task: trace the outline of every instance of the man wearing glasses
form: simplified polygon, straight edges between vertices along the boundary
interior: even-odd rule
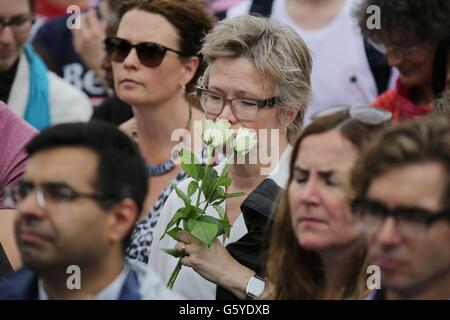
[[[58,125],[45,130],[30,142],[26,148],[30,158],[22,179],[9,193],[10,201],[14,201],[17,207],[17,215],[15,225],[16,239],[25,268],[0,279],[0,300],[9,299],[98,299],[107,300],[152,299],[170,298],[163,284],[151,278],[152,274],[144,274],[135,266],[124,262],[124,255],[131,231],[140,213],[147,191],[147,180],[146,167],[137,149],[126,135],[116,129],[105,124],[91,123],[75,123]],[[140,291],[141,286],[147,287],[144,293]]]
[[[375,299],[450,299],[450,120],[444,117],[433,118],[407,123],[389,128],[365,150],[358,161],[352,174],[352,184],[357,197],[351,202],[355,223],[368,235],[371,263],[381,268],[381,289],[373,291],[370,298]]]
[[[32,0],[2,0],[0,15],[0,100],[5,101],[13,111],[40,131],[52,124],[76,121],[88,121],[93,110],[86,95],[51,72],[47,68],[40,58],[34,51],[28,41],[33,21],[32,10]]]

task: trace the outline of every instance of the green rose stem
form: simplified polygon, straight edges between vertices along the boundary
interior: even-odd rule
[[[175,268],[172,273],[167,283],[167,287],[170,289],[172,289],[176,279],[181,269],[182,265],[181,260],[183,257],[183,256],[179,258]]]
[[[170,289],[173,289],[173,286],[175,282],[182,267],[181,259],[184,257],[182,255],[178,260],[176,265],[167,283],[167,287]],[[208,174],[210,169],[209,163],[210,164],[214,155],[214,148],[210,147],[208,147],[208,157],[205,175],[205,178]],[[197,197],[196,206],[198,209],[200,202],[200,197],[201,193],[199,188]],[[204,210],[205,210],[207,206],[206,205]]]
[[[172,290],[175,282],[182,267],[181,259],[184,257],[182,255],[178,260],[176,265],[167,283],[167,287]],[[210,169],[209,164],[214,154],[214,148],[210,148],[208,151],[208,160],[206,169],[205,178],[208,174]],[[230,164],[230,163],[233,159],[233,155],[226,163],[221,173],[220,177],[223,177],[228,171]],[[211,197],[213,193],[213,191],[207,200],[203,211],[204,212],[206,212],[206,210],[209,205]],[[199,189],[198,192],[196,204],[197,209],[198,208],[200,203],[200,197],[201,193]]]

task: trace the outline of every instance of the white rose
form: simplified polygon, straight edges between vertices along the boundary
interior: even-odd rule
[[[257,142],[256,135],[255,133],[246,128],[239,128],[239,129],[235,138],[233,142],[233,147],[237,153],[242,154],[240,155],[244,156],[255,146]]]
[[[204,122],[204,126],[203,141],[207,144],[209,145],[212,141],[212,133],[216,126],[215,122],[211,120],[205,120]]]
[[[233,130],[230,129],[231,124],[227,120],[223,119],[219,119],[215,122],[211,120],[206,120],[204,124],[205,126],[203,137],[204,142],[208,145],[216,149],[225,146],[233,134]]]

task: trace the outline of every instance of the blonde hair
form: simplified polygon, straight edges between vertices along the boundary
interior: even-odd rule
[[[294,30],[287,26],[283,26],[266,18],[246,15],[221,22],[210,32],[205,36],[201,52],[208,66],[203,76],[199,81],[199,85],[207,85],[211,64],[218,58],[232,57],[243,57],[253,62],[260,76],[269,75],[273,80],[276,86],[276,91],[279,98],[277,105],[279,109],[279,117],[285,111],[295,111],[296,117],[286,130],[288,139],[291,143],[298,134],[303,122],[303,117],[312,95],[310,78],[312,66],[312,59],[308,48],[303,40]]]

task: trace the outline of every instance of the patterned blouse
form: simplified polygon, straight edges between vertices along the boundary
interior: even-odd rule
[[[161,193],[147,216],[143,219],[137,222],[132,233],[131,240],[127,250],[127,259],[134,260],[147,264],[150,253],[150,249],[153,239],[153,232],[159,220],[160,214],[163,207],[174,188],[174,184],[178,185],[183,181],[190,177],[182,170],[165,188]],[[207,163],[207,148],[202,149],[201,163]]]

